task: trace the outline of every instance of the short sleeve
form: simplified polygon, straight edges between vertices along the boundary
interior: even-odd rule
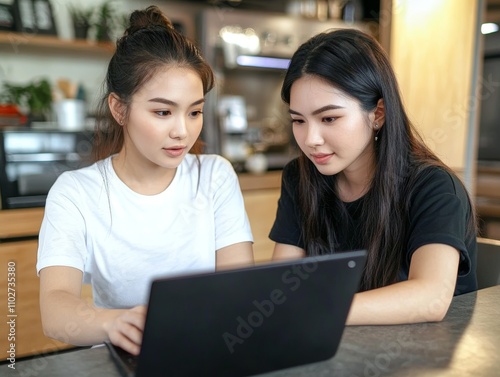
[[[248,217],[246,213],[244,202],[237,175],[229,162],[221,157],[218,157],[216,162],[213,166],[214,187],[213,191],[215,226],[215,246],[217,250],[236,243],[245,242],[253,242],[253,238]]]
[[[62,266],[73,267],[83,271],[86,257],[85,231],[86,227],[85,221],[79,209],[78,198],[82,196],[77,183],[70,173],[63,173],[56,181],[49,191],[45,207],[44,216],[39,235],[39,240],[37,264],[36,268],[38,273],[42,268],[50,266]]]
[[[291,245],[304,248],[303,240],[301,234],[301,220],[300,213],[297,201],[298,189],[298,160],[294,159],[285,166],[283,170],[280,197],[278,201],[278,206],[275,220],[270,232],[269,237],[273,242]]]
[[[424,245],[432,243],[442,243],[456,248],[460,253],[459,276],[465,276],[475,269],[474,265],[475,257],[475,235],[468,235],[468,224],[472,211],[470,201],[465,189],[458,179],[442,169],[432,168],[427,172],[414,191],[409,214],[410,220],[407,254],[405,263],[409,264],[414,251]]]

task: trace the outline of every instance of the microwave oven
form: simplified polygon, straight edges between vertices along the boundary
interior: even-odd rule
[[[41,207],[45,205],[46,198],[50,188],[61,173],[90,165],[91,161],[93,131],[40,130],[28,129],[0,129],[0,183],[1,209],[7,209]]]

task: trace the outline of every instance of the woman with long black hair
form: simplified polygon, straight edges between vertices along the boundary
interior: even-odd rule
[[[423,142],[414,129],[404,109],[395,75],[385,52],[374,38],[358,30],[346,29],[326,32],[315,36],[298,48],[292,59],[282,86],[282,98],[289,106],[294,136],[300,149],[300,156],[288,164],[283,171],[282,189],[276,219],[269,237],[276,242],[273,259],[284,259],[362,249],[368,250],[368,257],[359,292],[354,299],[347,324],[390,324],[442,320],[454,295],[475,290],[476,221],[474,209],[466,189],[456,176]]]

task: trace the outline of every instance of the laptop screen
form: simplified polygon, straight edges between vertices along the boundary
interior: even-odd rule
[[[362,250],[263,265],[235,270],[157,279],[152,284],[142,346],[136,376],[193,375],[247,376],[319,361],[333,357],[339,345],[352,299],[357,290],[366,259],[366,251]]]

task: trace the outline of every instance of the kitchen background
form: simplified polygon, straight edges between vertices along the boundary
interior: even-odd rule
[[[370,0],[300,1],[184,1],[180,2],[166,1],[157,3],[184,33],[198,41],[218,76],[218,87],[210,95],[205,117],[204,139],[209,153],[222,153],[233,161],[237,170],[243,170],[248,152],[266,152],[266,168],[280,168],[294,153],[283,107],[279,95],[279,87],[287,61],[299,44],[315,33],[331,27],[360,27],[377,34],[376,22],[380,9],[379,1]],[[46,118],[57,121],[65,128],[74,128],[76,123],[83,123],[75,116],[83,113],[92,116],[112,47],[98,50],[53,48],[41,46],[37,49],[29,46],[31,37],[42,34],[31,30],[6,39],[1,48],[0,80],[10,83],[29,82],[45,79],[51,84],[56,98],[76,97],[85,100],[85,108],[56,105]],[[102,14],[106,5],[115,22],[109,37],[113,41],[123,32],[126,16],[131,10],[145,7],[149,1],[115,1],[91,0],[84,5],[73,0],[51,0],[54,26],[48,32],[57,35],[60,39],[70,41],[77,37],[71,15],[76,10],[84,11],[93,9]],[[237,62],[239,55],[262,58],[242,65]],[[102,34],[93,26],[87,39],[94,40]],[[27,4],[32,0],[18,0],[17,4]],[[93,123],[89,119],[86,123],[90,129]],[[370,30],[368,21],[374,21]],[[35,4],[47,1],[35,0]]]
[[[217,87],[207,96],[202,137],[206,145],[206,152],[222,154],[230,160],[238,172],[246,171],[259,172],[281,168],[297,154],[289,126],[288,115],[279,93],[283,76],[289,60],[297,47],[311,36],[328,28],[351,27],[363,29],[373,34],[378,34],[377,19],[380,9],[379,1],[278,1],[270,2],[245,0],[221,2],[187,1],[170,1],[156,2],[182,32],[197,41],[217,76]],[[3,208],[16,208],[43,205],[46,193],[61,171],[81,166],[86,162],[84,154],[90,152],[90,131],[86,137],[81,131],[92,129],[94,112],[109,59],[113,50],[113,41],[123,33],[130,10],[145,8],[150,3],[145,1],[114,1],[92,0],[83,5],[73,0],[18,0],[10,3],[16,26],[0,34],[0,79],[6,89],[19,85],[44,82],[50,89],[54,105],[37,116],[31,108],[22,108],[29,130],[23,133],[6,130],[0,136],[0,161],[4,160],[0,174]],[[75,13],[83,14],[92,11],[94,24],[83,38],[75,27]],[[103,14],[111,17],[107,24],[113,26],[107,34],[101,30]],[[47,132],[55,128],[65,132]]]
[[[218,77],[218,85],[209,96],[206,109],[203,138],[207,143],[207,152],[221,153],[230,159],[238,171],[279,169],[296,153],[287,123],[286,111],[279,97],[279,87],[287,60],[299,43],[320,30],[332,27],[357,27],[375,35],[390,53],[410,115],[428,143],[447,163],[461,175],[471,193],[488,201],[481,208],[495,208],[495,217],[500,213],[496,173],[500,155],[498,89],[500,77],[500,33],[481,35],[478,30],[482,22],[499,20],[500,0],[291,0],[167,1],[155,1],[183,32],[198,41]],[[80,106],[82,101],[69,101],[72,106],[54,106],[54,110],[44,114],[49,122],[60,121],[55,126],[69,131],[92,127],[92,116],[113,47],[112,42],[96,43],[95,39],[106,35],[92,26],[85,41],[78,38],[71,17],[71,10],[98,10],[101,14],[112,13],[117,24],[110,33],[111,42],[122,33],[124,16],[134,9],[144,8],[152,2],[144,0],[89,0],[84,3],[76,0],[0,0],[0,13],[3,5],[17,5],[20,14],[17,30],[9,31],[5,17],[0,14],[0,68],[0,85],[21,85],[47,79],[56,100],[81,98],[85,106]],[[51,5],[51,17],[42,17],[38,30],[34,30],[28,7],[32,2],[38,10]],[[47,128],[55,123],[41,123],[34,117],[31,129]],[[75,154],[58,166],[64,169],[75,166]],[[7,165],[5,147],[0,158],[3,171]],[[258,40],[257,50],[252,50],[252,41]],[[88,120],[82,122],[76,115],[83,114]],[[81,145],[75,137],[73,145]],[[48,179],[43,186],[51,185]]]
[[[204,139],[208,139],[213,150],[224,147],[236,160],[241,153],[244,138],[256,151],[277,154],[287,157],[286,138],[279,132],[282,106],[277,94],[283,69],[271,67],[272,63],[282,64],[305,32],[312,32],[314,27],[325,27],[331,23],[325,19],[325,1],[303,1],[298,2],[243,0],[208,5],[204,2],[155,1],[186,34],[201,41],[206,54],[217,73],[218,83],[205,109]],[[39,121],[32,123],[30,127],[16,126],[0,128],[0,186],[2,205],[0,212],[0,267],[16,260],[16,312],[20,315],[16,330],[16,358],[63,350],[72,346],[45,337],[42,330],[39,308],[39,280],[35,269],[39,230],[44,211],[43,205],[46,192],[60,171],[80,167],[89,151],[91,132],[78,130],[81,126],[72,118],[65,118],[65,122],[56,125],[58,129]],[[31,0],[20,0],[23,27],[29,30],[23,32],[5,30],[9,24],[0,5],[0,44],[0,84],[23,85],[45,77],[51,89],[57,89],[59,102],[65,97],[85,98],[86,112],[90,117],[113,49],[112,43],[94,43],[94,36],[106,34],[92,29],[87,41],[76,39],[68,10],[70,4],[79,8],[100,7],[101,1],[51,1],[54,18],[42,16],[39,32],[29,32],[33,27],[30,9]],[[257,262],[265,262],[270,259],[274,245],[268,238],[280,193],[281,171],[276,170],[258,174],[240,173],[238,177],[254,238],[254,257]],[[112,1],[118,15],[149,5],[150,1]],[[267,170],[272,159],[262,159],[262,154],[252,163],[253,171]],[[259,41],[265,41],[262,50],[243,48],[255,39],[258,32]],[[351,3],[344,15],[349,20],[360,17]],[[82,296],[90,301],[93,293],[88,285],[83,285]],[[8,349],[8,337],[1,335],[0,349]],[[224,42],[218,31],[228,25],[223,35],[237,43]],[[0,301],[7,302],[7,289],[0,289]],[[37,9],[48,5],[45,0],[34,0]],[[29,91],[46,92],[46,85],[39,85]],[[0,286],[7,286],[5,274],[0,274]],[[66,114],[77,114],[79,110],[76,106]],[[2,306],[0,315],[6,316],[7,306]],[[238,62],[238,56],[246,56],[246,62]],[[203,20],[210,32],[199,26]],[[262,133],[257,129],[261,124],[266,126]],[[242,161],[234,161],[239,169]],[[265,137],[266,143],[256,142]],[[369,26],[368,20],[361,25]]]
[[[43,76],[54,82],[63,77],[83,83],[88,93],[96,93],[101,83],[111,53],[90,53],[86,52],[79,54],[75,51],[69,52],[62,49],[58,50],[47,48],[41,48],[35,53],[22,47],[29,43],[30,36],[39,34],[35,32],[27,32],[13,37],[10,46],[3,42],[1,48],[0,81],[24,82]],[[217,12],[216,17],[222,20],[226,15],[234,11],[249,10],[262,12],[285,13],[289,8],[291,12],[293,7],[287,6],[287,1],[214,1],[158,1],[136,0],[114,0],[107,1],[118,23],[112,34],[112,40],[123,31],[121,15],[126,15],[132,10],[142,8],[153,3],[161,7],[172,20],[180,23],[188,36],[197,37],[196,22],[196,15],[200,10],[209,8]],[[100,7],[105,2],[101,0],[88,0],[84,2],[76,0],[50,0],[56,32],[58,37],[63,40],[73,40],[75,35],[70,14],[70,9],[86,10]],[[371,7],[366,9],[378,12],[377,1],[370,0],[366,2]],[[89,39],[95,39],[95,29],[91,27]],[[0,0],[0,4],[12,4],[14,0]],[[21,4],[27,0],[19,0]],[[309,1],[303,3],[316,3]]]
[[[122,15],[154,3],[160,6],[184,33],[198,40],[217,74],[218,85],[209,96],[205,112],[204,139],[209,142],[209,150],[228,154],[237,168],[258,172],[278,166],[293,154],[292,142],[283,125],[283,108],[278,95],[283,69],[271,67],[284,64],[298,42],[319,28],[335,27],[359,27],[377,36],[390,55],[409,114],[423,137],[436,153],[461,176],[475,201],[480,217],[483,236],[500,239],[500,133],[499,129],[500,33],[480,34],[480,23],[500,20],[500,0],[382,0],[378,1],[310,0],[149,1],[143,0],[104,1],[51,0],[53,19],[47,16],[47,0],[18,0],[23,31],[8,30],[11,21],[4,7],[16,3],[11,0],[0,0],[0,91],[8,83],[19,86],[48,79],[29,90],[46,93],[47,84],[61,103],[66,96],[75,107],[58,115],[65,121],[58,124],[36,121],[30,126],[0,127],[0,265],[6,266],[9,261],[17,261],[16,284],[20,325],[16,330],[16,356],[21,357],[65,349],[68,345],[45,337],[41,329],[38,296],[39,281],[35,271],[38,232],[43,214],[44,195],[60,171],[81,166],[89,152],[92,131],[85,131],[75,115],[81,112],[80,100],[84,99],[84,116],[91,117],[113,47],[112,43],[95,43],[96,37],[104,38],[106,33],[92,29],[86,40],[77,39],[68,8],[108,10],[103,4],[113,5],[113,15]],[[254,254],[257,262],[269,260],[274,245],[268,238],[280,192],[280,172],[277,168],[264,174],[239,173],[239,178],[254,237]],[[19,118],[8,107],[0,105],[0,122],[7,123]],[[34,4],[41,15],[38,31],[33,31],[33,12],[30,4]],[[7,289],[1,289],[0,302],[7,302]],[[1,336],[0,349],[7,349],[7,336]],[[84,287],[83,297],[91,298],[91,290]],[[0,273],[0,286],[6,286],[6,278]],[[246,166],[247,161],[262,154],[252,165]],[[259,50],[252,43],[259,39]],[[5,305],[0,315],[7,315]]]

